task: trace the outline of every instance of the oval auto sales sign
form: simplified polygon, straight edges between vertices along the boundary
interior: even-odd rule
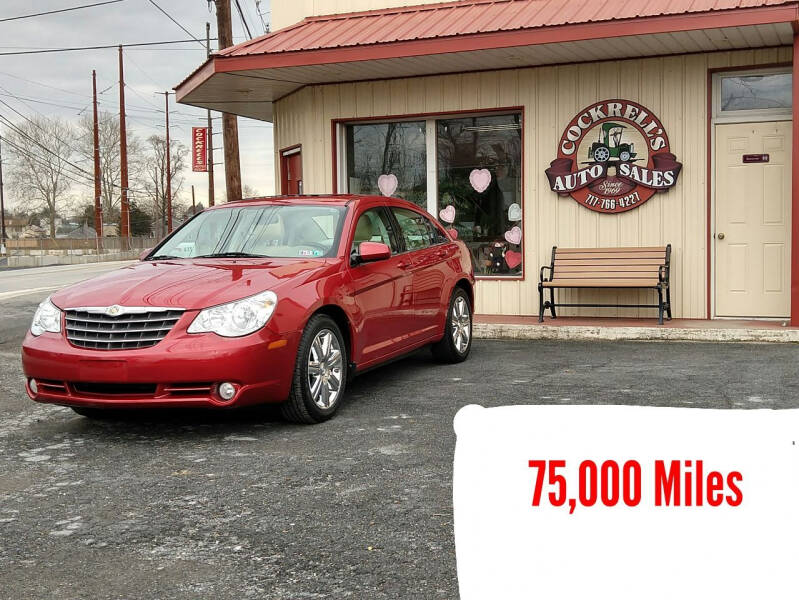
[[[670,151],[668,136],[660,120],[649,110],[634,102],[615,99],[596,103],[583,110],[568,124],[559,141],[558,156],[546,171],[551,189],[563,196],[571,196],[574,200],[592,210],[604,213],[620,213],[636,208],[648,200],[657,192],[663,192],[675,185],[682,166]]]

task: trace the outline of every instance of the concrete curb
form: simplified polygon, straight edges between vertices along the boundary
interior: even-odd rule
[[[474,323],[474,337],[484,339],[491,339],[584,341],[591,340],[614,341],[630,340],[649,341],[657,340],[715,342],[760,342],[799,343],[799,329],[699,328],[638,327],[560,326]]]

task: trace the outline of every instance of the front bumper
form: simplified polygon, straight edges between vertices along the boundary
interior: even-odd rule
[[[80,407],[127,408],[188,406],[205,407],[235,407],[270,402],[281,402],[288,398],[300,333],[278,334],[268,328],[242,338],[225,338],[212,334],[189,334],[173,330],[153,347],[129,350],[96,350],[79,348],[70,344],[63,333],[45,333],[37,337],[27,334],[22,347],[22,361],[28,394],[34,401]],[[221,382],[232,382],[237,390],[232,399],[224,401],[216,391]],[[31,378],[36,380],[36,394],[31,388]]]

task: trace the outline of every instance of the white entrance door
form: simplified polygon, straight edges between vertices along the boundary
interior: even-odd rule
[[[726,317],[790,317],[791,123],[791,121],[716,125],[715,166],[715,249],[715,293],[716,315]]]

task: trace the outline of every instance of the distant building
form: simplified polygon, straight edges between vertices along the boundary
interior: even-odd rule
[[[5,229],[7,238],[12,239],[17,239],[20,237],[27,226],[28,222],[27,218],[17,217],[6,217],[4,220]]]

